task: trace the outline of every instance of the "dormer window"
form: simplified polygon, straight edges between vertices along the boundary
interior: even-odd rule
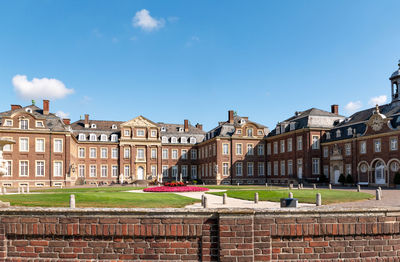
[[[26,108],[26,112],[31,113],[32,113],[32,109],[30,108]]]
[[[178,132],[183,132],[183,128],[181,127],[180,126],[178,130],[180,131]]]
[[[97,141],[97,136],[94,134],[90,134],[89,139],[91,141]]]
[[[95,124],[91,124],[91,128],[96,129],[97,127],[97,125]]]
[[[339,130],[336,131],[336,136],[337,138],[341,137],[341,131]]]
[[[240,135],[241,133],[242,135],[242,130],[241,129],[237,129],[236,134]]]
[[[252,128],[248,128],[247,131],[247,135],[248,137],[252,137],[253,135],[253,129]]]
[[[258,130],[257,134],[260,136],[264,135],[263,134],[263,131],[262,130]]]
[[[142,129],[138,129],[136,132],[138,137],[142,137],[145,136],[145,131]]]
[[[24,130],[27,130],[29,127],[29,123],[27,119],[24,119],[20,120],[20,128]]]
[[[353,131],[351,127],[350,126],[347,130],[347,135],[350,136],[353,134]]]
[[[196,142],[196,138],[192,137],[190,139],[190,143],[193,144],[197,143]]]
[[[106,142],[104,141],[108,141],[108,139],[107,135],[103,134],[101,136],[101,141]]]
[[[278,125],[276,128],[276,133],[277,135],[280,134],[280,127]]]
[[[240,119],[240,122],[238,122],[242,125],[246,123],[246,120],[244,119]]]
[[[111,137],[111,141],[113,142],[117,142],[118,140],[118,135],[116,134],[112,134]]]
[[[162,143],[168,143],[168,138],[164,136],[162,138]]]
[[[36,127],[40,128],[43,127],[44,127],[44,125],[42,121],[36,121]]]
[[[129,137],[130,135],[130,130],[129,129],[125,129],[124,132],[124,136]]]
[[[185,137],[181,137],[181,143],[187,143],[187,138]]]
[[[13,120],[5,120],[4,126],[13,126]]]
[[[151,137],[157,137],[157,130],[151,130]]]
[[[161,131],[164,132],[166,131],[166,128],[165,127],[161,127]]]
[[[330,132],[327,132],[326,135],[326,139],[331,139],[331,135]]]
[[[112,127],[112,129],[117,129],[117,125],[113,124]]]
[[[175,137],[171,137],[171,143],[177,143],[177,138]]]
[[[81,133],[80,135],[79,133],[78,140],[81,141],[85,141],[86,139],[86,135]]]
[[[295,126],[296,124],[297,123],[294,122],[290,123],[290,131],[291,131],[295,130]]]

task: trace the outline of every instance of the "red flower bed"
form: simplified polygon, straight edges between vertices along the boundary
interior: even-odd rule
[[[147,188],[142,191],[147,192],[198,192],[207,191],[210,189],[206,188],[190,186],[161,186],[159,187],[155,187]]]
[[[185,183],[183,182],[166,182],[165,181],[164,186],[171,187],[178,187],[185,186]]]

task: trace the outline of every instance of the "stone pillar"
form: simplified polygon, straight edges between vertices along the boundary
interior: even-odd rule
[[[206,196],[204,196],[203,200],[204,198],[204,203],[203,207],[206,208],[208,207],[208,201]]]
[[[293,198],[293,193],[291,192],[289,192],[288,198]]]
[[[329,190],[332,190],[332,186],[333,185],[329,184]]]
[[[321,206],[322,204],[322,198],[320,193],[317,193],[316,196],[316,206]]]
[[[227,195],[225,192],[223,195],[223,205],[226,205],[227,201]]]
[[[376,189],[376,200],[381,200],[381,194],[379,190],[380,189]]]
[[[316,188],[316,184],[313,184],[313,189],[316,190],[317,186]]]
[[[357,186],[357,192],[360,192],[361,190],[361,188],[359,184]]]
[[[257,204],[259,200],[259,196],[257,192],[256,191],[254,199],[254,203]]]
[[[75,195],[71,194],[70,197],[70,208],[75,208]]]

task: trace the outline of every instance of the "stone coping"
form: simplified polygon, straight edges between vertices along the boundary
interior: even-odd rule
[[[287,216],[296,217],[303,216],[350,216],[354,215],[361,216],[400,216],[400,207],[365,208],[357,208],[351,207],[347,208],[337,207],[313,207],[291,208],[278,209],[246,208],[208,208],[202,209],[180,208],[53,208],[31,207],[4,207],[0,209],[0,216],[9,215],[41,215],[45,214],[52,215],[77,216],[81,215],[85,216],[89,215],[98,216],[155,216],[163,215],[164,216],[181,216],[185,217],[222,215],[248,215]]]

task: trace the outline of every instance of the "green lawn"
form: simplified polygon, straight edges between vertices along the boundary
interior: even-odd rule
[[[31,190],[31,192],[44,192],[69,193],[90,192],[120,192],[134,190],[141,190],[145,188],[145,187],[122,186],[121,186],[105,186],[101,187],[87,187],[67,188],[59,188],[39,189]]]
[[[75,193],[76,203],[76,207],[96,207],[100,208],[104,207],[113,208],[165,208],[169,207],[178,208],[201,201],[194,199],[181,196],[171,193],[139,193],[117,192],[102,192],[98,193],[88,192],[86,193]],[[13,206],[47,207],[68,207],[69,203],[70,193],[56,193],[46,194],[26,194],[4,195],[0,196],[0,201],[9,202]]]
[[[375,197],[371,194],[360,192],[349,191],[333,190],[328,190],[320,189],[318,190],[291,190],[293,196],[299,200],[299,203],[315,203],[316,197],[316,193],[321,193],[322,199],[322,204],[331,204],[335,203],[348,202],[371,199]],[[254,201],[254,194],[258,192],[260,201],[265,201],[280,202],[280,199],[288,197],[289,190],[229,190],[225,193],[227,193],[228,197],[236,198],[240,199]],[[214,192],[206,194],[212,194],[222,196],[225,192]]]

